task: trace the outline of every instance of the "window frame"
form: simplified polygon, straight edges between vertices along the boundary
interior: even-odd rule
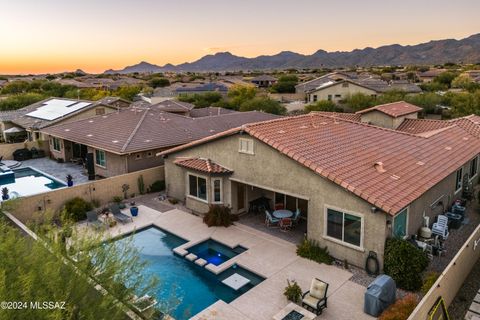
[[[478,174],[478,155],[477,155],[470,161],[469,172],[470,178],[469,176],[469,181],[473,180]],[[475,171],[473,175],[472,174],[472,169],[476,169],[473,171]],[[475,163],[475,166],[472,165]]]
[[[104,107],[97,107],[95,110],[95,114],[96,116],[105,115],[106,111]]]
[[[206,203],[208,203],[209,197],[208,182],[208,178],[205,176],[201,175],[191,172],[187,172],[187,184],[188,188],[187,193],[187,197]],[[205,189],[206,187],[205,194],[205,199],[199,197],[199,178],[204,179],[205,181]],[[197,190],[196,195],[192,195],[190,191],[190,178],[191,176],[196,178],[196,188]]]
[[[223,179],[221,178],[213,178],[211,179],[212,195],[212,203],[221,204],[223,203]],[[219,195],[220,199],[217,201],[215,197],[215,182],[218,181],[220,182],[219,189]]]
[[[62,151],[62,146],[61,139],[56,137],[52,137],[52,147],[53,151],[60,152]],[[58,150],[56,147],[56,141],[58,144]]]
[[[460,168],[456,170],[455,185],[455,194],[459,193],[462,189],[463,185],[463,167]],[[460,176],[460,180],[458,179]]]
[[[405,231],[405,235],[402,237],[400,238],[407,239],[408,237],[408,233],[409,215],[409,207],[406,207],[398,212],[393,218],[392,221],[392,236],[397,237],[395,234],[395,219],[401,214],[405,211],[406,211],[406,216]]]
[[[364,215],[360,213],[354,212],[326,204],[324,207],[324,231],[323,238],[349,248],[359,251],[364,252],[364,237],[365,219]],[[347,214],[355,217],[360,218],[360,243],[358,246],[354,244],[344,241],[345,237],[345,214]],[[328,235],[328,209],[343,213],[342,214],[342,240],[336,238]]]
[[[253,139],[245,138],[239,138],[239,147],[238,152],[241,153],[252,155],[254,155],[255,154],[254,149],[254,141]],[[246,143],[246,149],[243,149],[242,147],[242,143]],[[249,144],[252,147],[250,148],[249,149]]]
[[[103,150],[99,149],[95,149],[95,165],[102,168],[106,168],[107,164],[106,156],[106,152]],[[97,156],[100,154],[103,154],[103,164],[99,163],[98,159],[102,157]]]

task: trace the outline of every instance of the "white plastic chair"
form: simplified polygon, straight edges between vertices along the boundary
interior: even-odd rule
[[[448,217],[444,215],[439,215],[437,219],[437,222],[434,223],[432,227],[432,234],[438,235],[444,239],[448,239],[447,238],[449,234],[448,229]]]

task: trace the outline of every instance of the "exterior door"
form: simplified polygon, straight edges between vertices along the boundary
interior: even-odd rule
[[[244,184],[238,184],[237,187],[237,212],[240,213],[245,211],[246,193],[246,188]]]

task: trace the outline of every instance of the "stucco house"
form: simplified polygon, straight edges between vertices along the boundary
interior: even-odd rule
[[[150,106],[149,107],[120,109],[116,112],[101,116],[93,117],[46,128],[42,132],[50,137],[49,142],[51,157],[63,161],[83,161],[89,153],[93,155],[95,175],[102,177],[110,177],[161,165],[164,160],[154,155],[158,152],[249,123],[278,118],[278,116],[255,111],[251,112],[236,112],[195,118],[168,112],[164,112],[164,104],[162,107]]]
[[[0,131],[3,141],[9,141],[13,139],[17,142],[28,140],[29,141],[45,140],[48,137],[43,137],[40,131],[45,128],[50,126],[69,122],[91,117],[97,115],[107,114],[129,106],[130,102],[117,97],[107,97],[97,101],[80,100],[63,98],[49,98],[35,103],[20,109],[16,110],[0,112]]]
[[[233,213],[247,212],[249,202],[263,196],[291,210],[299,209],[307,224],[307,236],[326,246],[334,257],[364,268],[368,252],[375,252],[382,267],[385,241],[390,236],[405,237],[415,234],[427,219],[431,222],[460,196],[465,185],[476,182],[478,178],[478,155],[480,151],[479,127],[450,123],[442,129],[416,135],[372,125],[358,121],[359,115],[351,114],[351,119],[318,113],[248,124],[159,153],[165,160],[165,173],[168,196],[185,201],[186,207],[200,214],[207,212],[210,204],[220,204],[231,207]]]
[[[267,74],[263,75],[260,75],[255,77],[250,80],[256,87],[263,88],[267,88],[271,86],[277,82],[277,78]]]

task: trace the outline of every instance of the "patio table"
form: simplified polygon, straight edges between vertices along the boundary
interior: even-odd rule
[[[281,209],[283,210],[275,210],[272,214],[274,218],[280,219],[285,218],[289,218],[293,216],[293,212],[289,210]]]

